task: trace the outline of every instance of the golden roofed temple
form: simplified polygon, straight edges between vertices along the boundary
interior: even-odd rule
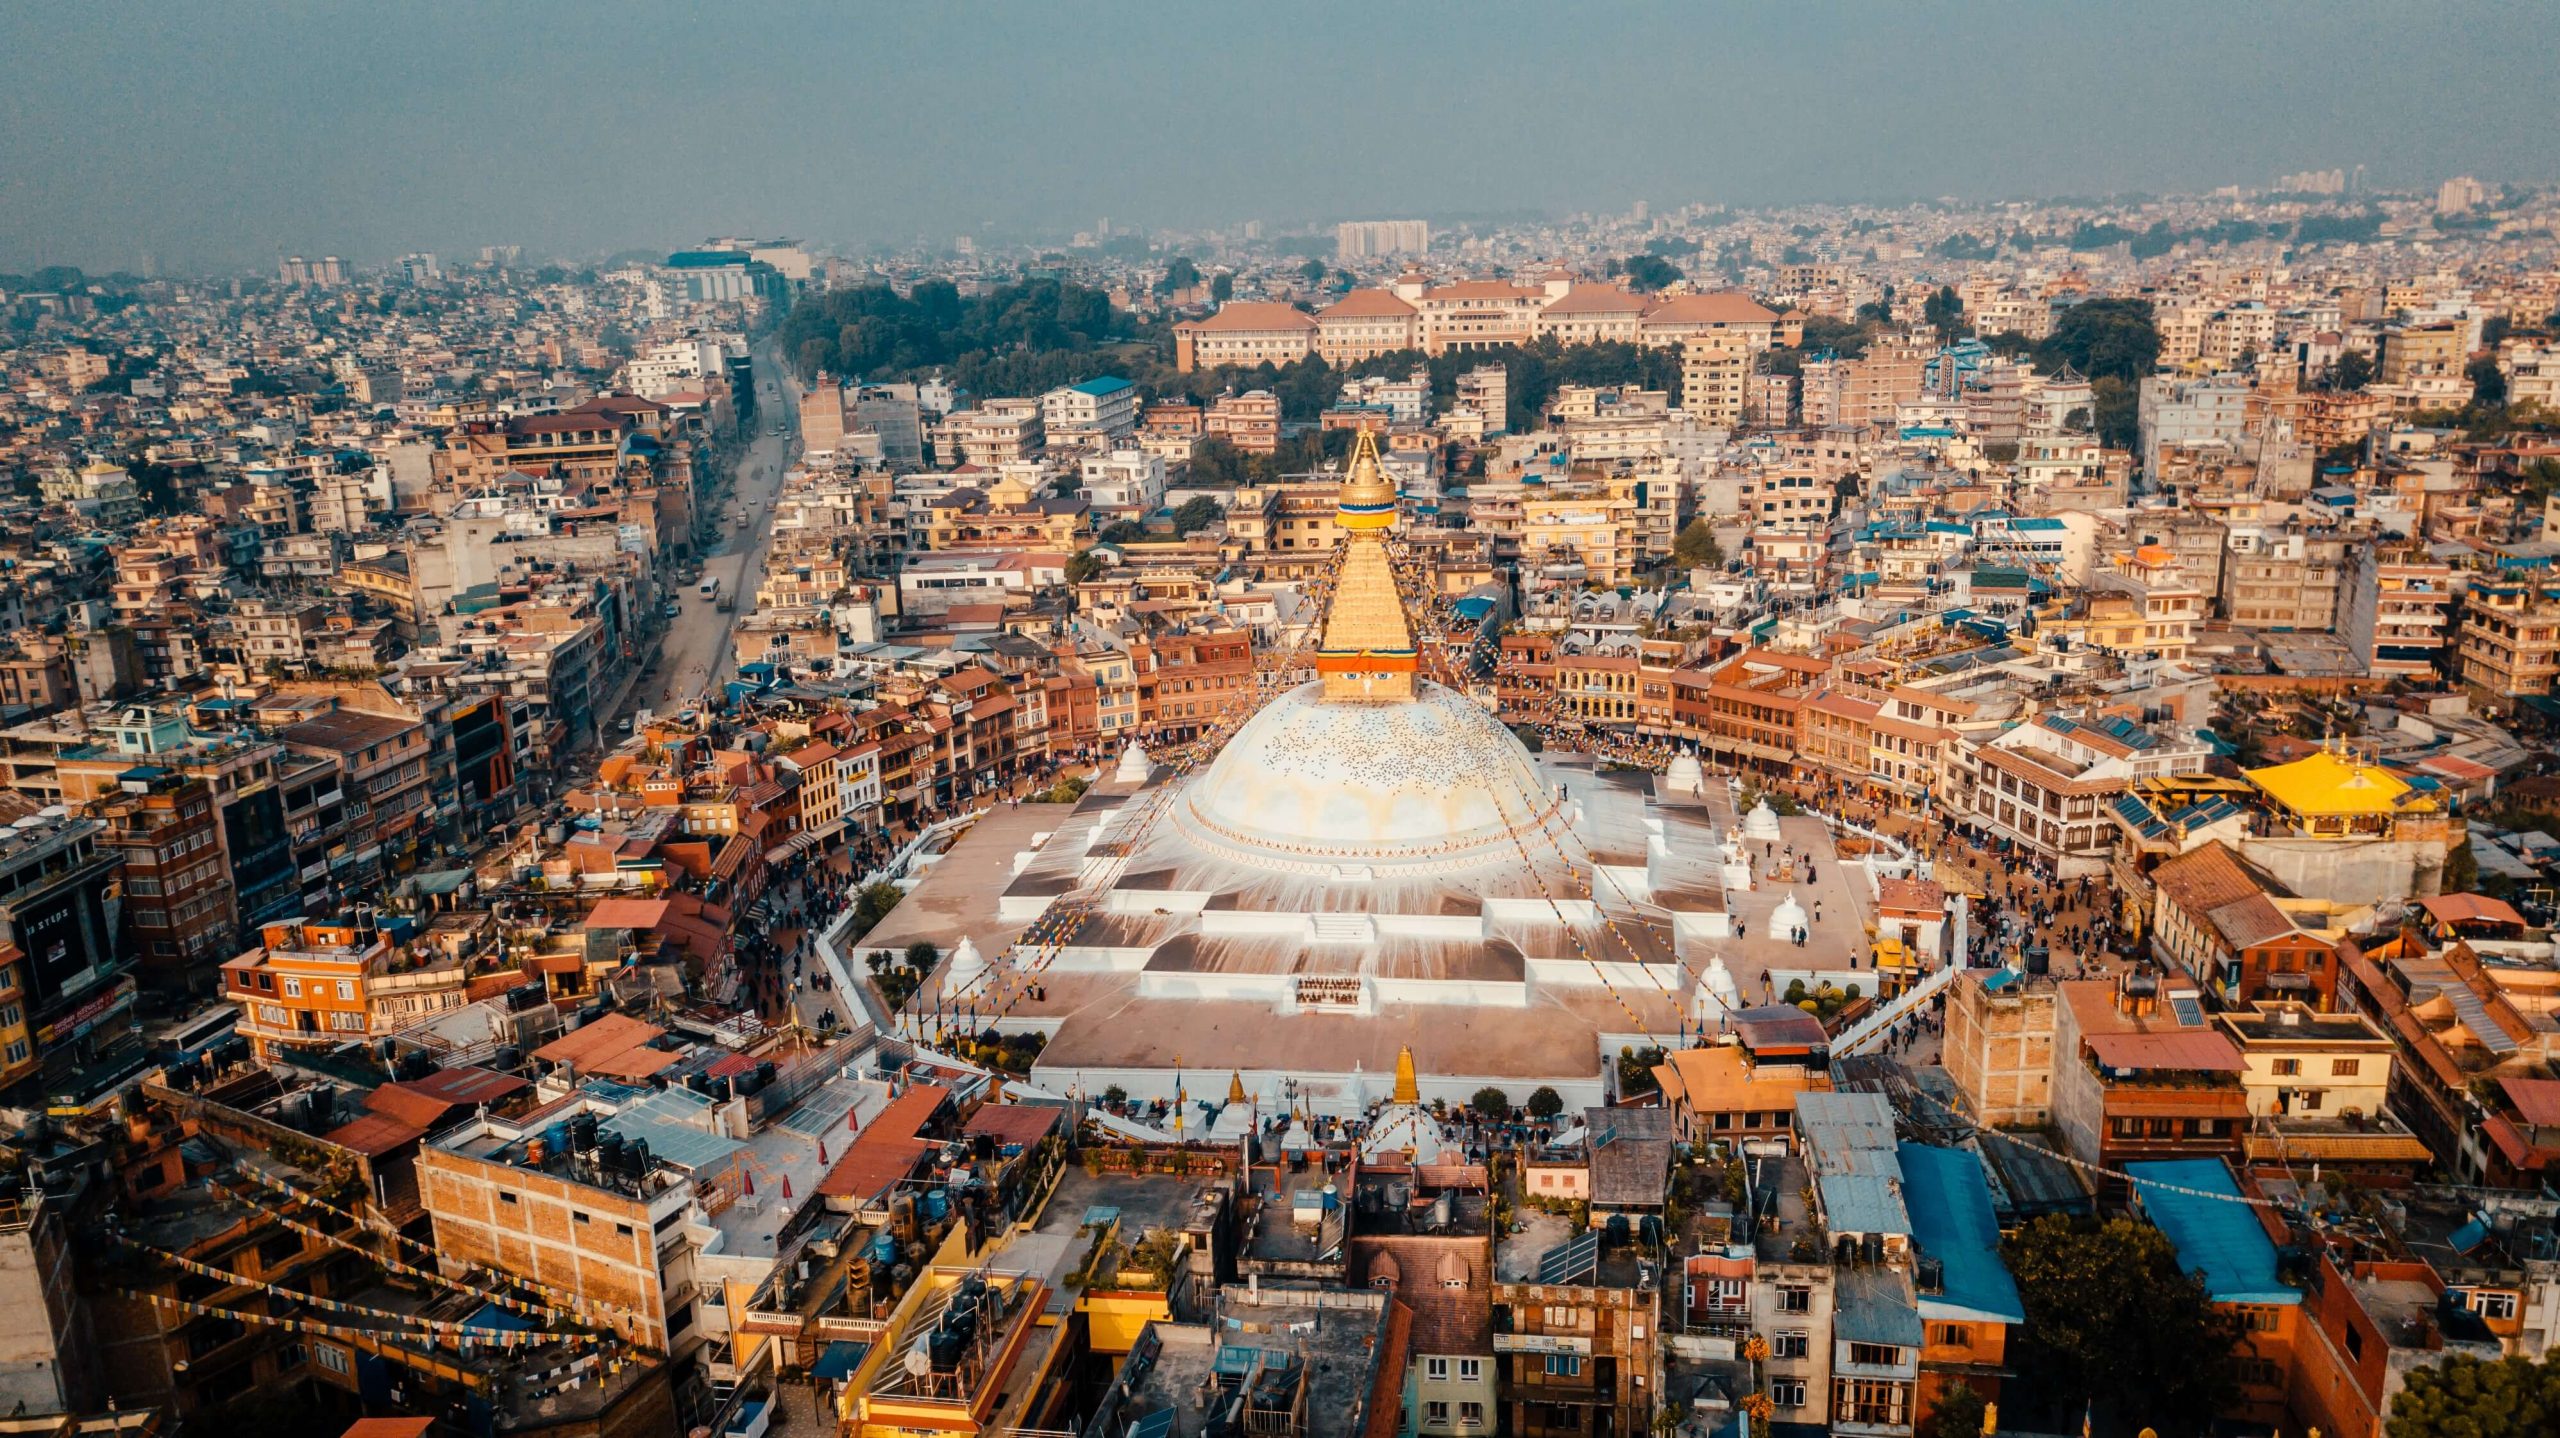
[[[1336,524],[1345,534],[1345,549],[1316,662],[1326,702],[1394,703],[1414,700],[1419,657],[1385,549],[1384,534],[1395,522],[1399,502],[1392,483],[1383,472],[1373,433],[1361,430],[1337,503]]]

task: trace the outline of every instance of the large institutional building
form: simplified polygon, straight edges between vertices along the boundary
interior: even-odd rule
[[[1335,508],[1345,547],[1311,680],[1273,698],[1197,773],[1152,763],[1138,751],[1005,867],[1010,880],[968,919],[973,943],[944,966],[924,1004],[1049,1034],[1032,1081],[1062,1092],[1173,1098],[1187,1052],[1276,1104],[1354,1114],[1384,1098],[1401,1049],[1409,1045],[1422,1093],[1458,1102],[1489,1085],[1521,1098],[1549,1084],[1571,1105],[1604,1102],[1617,1054],[1719,1030],[1731,1009],[1782,990],[1792,977],[1852,971],[1867,948],[1878,860],[1839,861],[1819,820],[1736,813],[1734,796],[1687,763],[1668,775],[1594,766],[1588,755],[1536,755],[1476,701],[1426,679],[1384,543],[1397,500],[1364,433]]]

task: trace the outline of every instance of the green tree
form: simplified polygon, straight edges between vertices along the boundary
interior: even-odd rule
[[[1675,565],[1685,569],[1705,568],[1720,568],[1726,559],[1708,523],[1704,518],[1694,518],[1681,531],[1675,540],[1673,558]]]
[[[1233,297],[1234,286],[1233,274],[1222,271],[1212,277],[1210,284],[1211,299],[1221,305]]]
[[[1655,1092],[1660,1087],[1652,1071],[1666,1060],[1665,1050],[1658,1046],[1635,1047],[1623,1046],[1618,1061],[1619,1092],[1623,1096]]]
[[[1942,286],[1924,301],[1924,318],[1938,333],[1942,341],[1951,343],[1964,332],[1965,324],[1963,303],[1952,286]]]
[[[2130,450],[2139,443],[2139,392],[2135,382],[2111,375],[2095,379],[2092,384],[2094,426],[2102,444],[2112,448]]]
[[[1196,496],[1174,510],[1172,517],[1176,535],[1185,537],[1218,523],[1223,517],[1224,511],[1215,499],[1205,496]]]
[[[2393,1401],[2385,1423],[2386,1438],[2523,1438],[2560,1431],[2560,1359],[2549,1355],[2538,1361],[2515,1355],[2492,1362],[2459,1353],[2441,1364],[2411,1370]]]
[[[1470,1107],[1479,1115],[1489,1119],[1502,1118],[1510,1113],[1511,1106],[1506,1093],[1498,1087],[1487,1086],[1478,1090],[1470,1099]]]
[[[2476,891],[2480,881],[2480,871],[2470,843],[2467,838],[2448,855],[2440,886],[2446,894],[2460,894]]]
[[[2324,380],[2324,386],[2332,391],[2349,392],[2361,391],[2370,383],[2374,375],[2374,365],[2370,356],[2360,351],[2345,351],[2330,367]]]
[[[1064,567],[1064,575],[1067,582],[1073,584],[1087,582],[1096,576],[1103,567],[1103,561],[1090,548],[1078,552],[1070,557]]]
[[[1122,545],[1145,540],[1147,536],[1144,526],[1135,522],[1124,520],[1113,523],[1103,529],[1098,536],[1099,543],[1113,545]]]
[[[903,955],[904,966],[920,974],[928,973],[939,963],[940,955],[937,947],[932,942],[920,940],[908,946]]]
[[[1623,262],[1622,271],[1633,288],[1640,292],[1658,291],[1685,278],[1683,271],[1658,254],[1646,253],[1633,256]]]
[[[2036,1220],[2004,1243],[2004,1257],[2019,1287],[2027,1320],[2010,1359],[2044,1412],[2060,1416],[2093,1402],[2109,1433],[2149,1424],[2165,1432],[2202,1432],[2239,1393],[2235,1345],[2241,1333],[2234,1318],[2214,1307],[2202,1281],[2180,1271],[2172,1244],[2156,1227],[2126,1218],[2088,1226],[2057,1216]]]
[[[1968,1384],[1960,1380],[1941,1396],[1928,1429],[1928,1438],[1979,1438],[1986,1406],[1986,1399]]]
[[[2085,301],[2065,310],[2037,351],[2038,368],[2047,374],[2067,365],[2093,380],[2107,376],[2133,383],[2153,372],[2161,346],[2149,301],[2129,298],[2104,298]]]
[[[2508,391],[2507,378],[2493,357],[2484,356],[2473,361],[2465,372],[2474,385],[2473,403],[2478,406],[2493,407],[2505,405]]]
[[[857,936],[866,934],[873,928],[902,900],[904,893],[893,883],[884,881],[869,885],[858,893],[854,909],[853,931]]]
[[[1311,286],[1321,283],[1326,273],[1326,266],[1321,259],[1310,258],[1299,267],[1299,274],[1304,283]]]
[[[1540,1085],[1528,1098],[1525,1108],[1532,1117],[1542,1121],[1553,1119],[1563,1111],[1564,1105],[1562,1098],[1552,1086]]]
[[[1165,273],[1156,286],[1159,294],[1189,289],[1198,285],[1200,281],[1200,274],[1195,263],[1186,256],[1177,256],[1168,263]]]

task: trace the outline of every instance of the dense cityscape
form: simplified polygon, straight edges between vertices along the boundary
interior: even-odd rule
[[[888,245],[735,233],[616,253],[281,251],[261,270],[0,272],[0,1411],[0,1435],[636,1438],[1954,1438],[2006,1434],[2495,1438],[2560,1430],[2560,187],[2451,175],[2386,185],[2352,162],[2181,195],[1780,205],[1658,199],[1604,212],[1468,215],[1342,198],[1335,218],[968,232]]]

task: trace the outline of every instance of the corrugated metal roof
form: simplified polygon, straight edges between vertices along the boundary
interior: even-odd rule
[[[2210,1297],[2217,1302],[2275,1305],[2299,1304],[2302,1292],[2284,1284],[2278,1276],[2276,1249],[2250,1204],[2235,1201],[2241,1192],[2229,1169],[2216,1158],[2135,1162],[2125,1165],[2138,1201],[2177,1250],[2182,1270],[2203,1277]],[[2222,1194],[2225,1198],[2203,1197],[2198,1194]]]

